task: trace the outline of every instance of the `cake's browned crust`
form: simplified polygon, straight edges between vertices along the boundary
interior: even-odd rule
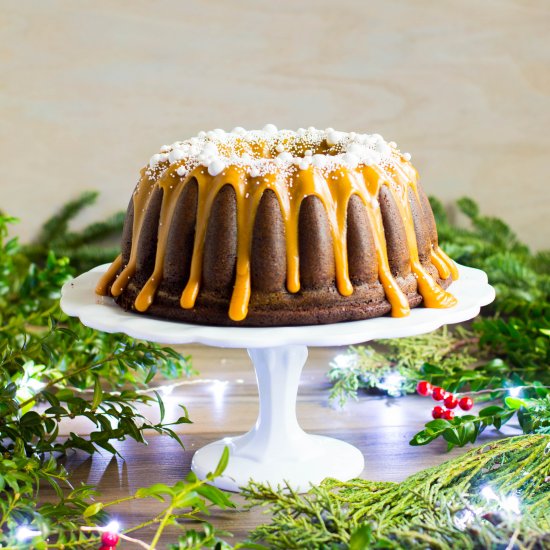
[[[201,289],[193,309],[181,308],[180,297],[189,277],[194,245],[198,198],[197,182],[191,182],[182,193],[177,202],[169,235],[164,265],[164,278],[146,315],[192,323],[229,326],[273,326],[322,324],[373,318],[389,313],[391,308],[378,277],[378,262],[373,232],[365,206],[358,195],[350,198],[347,211],[347,242],[349,273],[354,292],[349,296],[342,296],[336,288],[334,249],[325,207],[317,196],[305,197],[300,209],[298,231],[299,242],[300,290],[294,294],[286,290],[287,257],[284,223],[276,194],[269,190],[265,191],[258,208],[254,226],[251,247],[251,280],[252,290],[247,317],[241,321],[232,321],[227,313],[235,278],[237,255],[237,208],[234,188],[228,185],[221,189],[213,203],[205,237]],[[421,305],[422,297],[417,291],[417,282],[410,266],[410,257],[403,220],[391,193],[383,185],[378,196],[391,272],[412,308]],[[134,305],[137,296],[153,272],[156,254],[159,218],[162,201],[162,189],[156,188],[147,210],[138,244],[136,272],[116,301],[122,308],[137,312]],[[420,202],[411,189],[409,196],[420,263],[441,287],[447,288],[452,281],[451,277],[441,280],[430,258],[432,247],[437,244],[437,234],[430,206],[422,189],[418,186]],[[131,228],[134,214],[131,200],[121,242],[123,265],[127,265],[131,247]]]

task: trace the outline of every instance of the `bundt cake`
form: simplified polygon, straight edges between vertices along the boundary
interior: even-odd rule
[[[457,300],[445,289],[458,274],[455,264],[440,250],[433,213],[407,153],[401,153],[394,142],[386,143],[381,136],[311,128],[288,131],[268,125],[261,130],[247,131],[241,128],[200,132],[197,137],[161,148],[141,171],[141,176],[130,201],[123,230],[121,253],[98,283],[97,294],[113,296],[123,309],[169,319],[202,324],[262,326],[319,324],[365,319],[384,315],[403,316],[420,304],[434,309],[453,306]]]

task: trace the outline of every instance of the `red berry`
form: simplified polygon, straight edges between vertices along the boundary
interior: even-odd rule
[[[119,541],[119,535],[115,533],[111,532],[104,532],[102,535],[101,541],[103,545],[108,546],[112,546],[112,547],[116,546]]]
[[[417,393],[422,396],[428,396],[432,394],[433,388],[433,387],[429,382],[425,381],[419,381],[417,385]]]
[[[469,411],[473,406],[474,402],[473,401],[470,397],[464,396],[466,397],[462,397],[459,401],[458,404],[461,409],[465,411]]]
[[[433,399],[437,401],[441,401],[445,399],[447,392],[443,388],[439,387],[434,387],[433,390],[432,395]]]
[[[445,410],[443,413],[442,418],[449,421],[453,419],[455,415],[453,411],[449,410]]]
[[[452,394],[448,394],[444,400],[444,405],[449,409],[455,409],[458,404],[458,399]]]
[[[118,543],[120,538],[118,534],[113,532],[104,532],[101,538],[102,544],[106,546],[110,546],[115,547]]]
[[[432,411],[432,416],[434,419],[438,419],[442,417],[444,413],[445,412],[443,408],[439,406],[435,406]]]
[[[102,545],[99,550],[116,550],[116,548],[115,546],[107,545]]]

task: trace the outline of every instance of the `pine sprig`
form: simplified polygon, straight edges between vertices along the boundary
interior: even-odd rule
[[[252,531],[252,539],[268,544],[270,548],[309,548],[314,549],[335,548],[436,548],[440,549],[465,548],[493,549],[506,548],[514,536],[518,548],[543,548],[549,543],[550,521],[549,509],[550,493],[547,477],[550,473],[550,436],[520,436],[480,447],[436,467],[421,471],[401,483],[375,482],[360,479],[347,482],[328,480],[305,495],[298,495],[286,486],[276,490],[269,486],[253,483],[244,492],[253,505],[268,506],[272,520]],[[503,497],[515,495],[519,500],[520,514],[510,511],[499,502],[486,500],[481,490],[488,486]]]
[[[126,216],[125,212],[117,212],[103,221],[90,224],[80,231],[76,232],[67,233],[63,240],[63,244],[67,247],[72,249],[95,242],[99,240],[106,239],[114,235],[118,235],[123,225]]]
[[[70,231],[70,224],[84,209],[94,204],[98,197],[98,193],[94,191],[88,191],[62,206],[58,212],[45,222],[37,238],[31,243],[23,247],[23,253],[34,263],[40,266],[44,265],[49,254],[53,253],[58,257],[70,257],[71,272],[81,272],[111,261],[119,252],[119,247],[107,246],[114,239],[118,240],[122,231],[125,217],[125,212],[118,212],[102,221],[93,223],[79,231]]]
[[[76,217],[83,209],[94,204],[100,194],[95,191],[87,191],[74,200],[70,201],[63,205],[59,211],[45,222],[39,235],[36,240],[37,244],[48,246],[52,243],[57,242],[66,237],[66,235],[70,221]]]
[[[74,272],[82,272],[97,266],[112,262],[120,252],[120,246],[102,246],[96,244],[77,246],[67,246],[65,242],[56,247],[56,254],[60,256],[70,257],[71,261],[71,265],[79,267]]]
[[[527,246],[519,240],[513,231],[503,220],[481,215],[478,206],[469,198],[460,199],[457,203],[459,210],[468,217],[471,224],[469,228],[458,227],[450,222],[442,205],[435,198],[430,198],[436,221],[440,238],[447,253],[457,262],[484,270],[488,275],[490,283],[494,285],[497,291],[497,299],[491,308],[495,312],[510,315],[518,313],[524,316],[532,308],[548,302],[550,298],[550,272],[548,268],[550,252],[546,250],[533,255]]]

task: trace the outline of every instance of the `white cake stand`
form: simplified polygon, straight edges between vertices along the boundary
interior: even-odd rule
[[[136,338],[164,344],[183,344],[195,342],[211,346],[230,348],[246,348],[255,368],[259,391],[260,410],[255,426],[244,435],[212,443],[195,452],[191,468],[201,479],[214,470],[225,446],[230,448],[230,460],[223,476],[214,481],[218,487],[236,492],[251,479],[276,485],[285,481],[300,491],[307,491],[312,483],[317,484],[327,477],[347,480],[360,475],[364,466],[364,457],[356,447],[337,439],[305,433],[299,426],[296,415],[296,400],[300,376],[308,354],[307,346],[336,346],[355,344],[375,339],[404,337],[430,332],[445,324],[458,323],[475,317],[482,306],[493,301],[495,294],[484,272],[459,265],[460,278],[449,288],[457,299],[457,305],[448,309],[415,308],[407,318],[382,317],[368,320],[315,326],[258,328],[202,326],[162,320],[124,311],[110,298],[97,296],[94,291],[97,281],[108,266],[103,264],[65,284],[62,290],[61,307],[67,315],[79,317],[84,325],[107,332],[122,332]]]

